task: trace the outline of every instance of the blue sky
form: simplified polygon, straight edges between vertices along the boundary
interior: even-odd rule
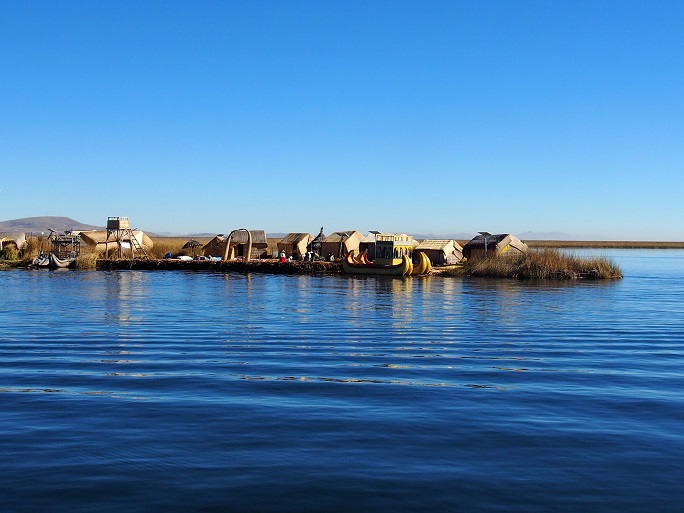
[[[155,232],[225,232],[241,227],[278,232],[358,229],[418,233],[560,233],[567,238],[602,239],[684,240],[684,1],[240,1],[7,1],[0,2],[0,220],[47,215],[68,216],[85,223],[103,225],[108,216],[127,215],[136,227]]]

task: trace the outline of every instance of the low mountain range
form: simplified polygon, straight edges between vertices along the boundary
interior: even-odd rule
[[[106,228],[82,223],[68,217],[48,216],[32,217],[11,220],[0,222],[0,231],[8,232],[47,233],[51,230],[62,232],[66,230],[103,230]]]

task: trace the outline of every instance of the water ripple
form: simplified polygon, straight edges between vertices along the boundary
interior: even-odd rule
[[[625,279],[618,282],[550,283],[433,278],[410,280],[199,273],[129,272],[0,273],[4,301],[0,306],[0,434],[0,496],[8,510],[149,511],[394,511],[398,510],[495,511],[677,511],[681,505],[680,484],[684,476],[683,398],[684,327],[682,253],[625,253]]]

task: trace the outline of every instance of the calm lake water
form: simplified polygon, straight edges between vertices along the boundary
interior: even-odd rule
[[[5,271],[0,279],[0,511],[147,512],[395,512],[399,511],[674,512],[684,511],[684,250],[601,250],[623,268],[625,279],[612,282],[537,282],[429,277],[406,279],[249,275],[191,272]]]

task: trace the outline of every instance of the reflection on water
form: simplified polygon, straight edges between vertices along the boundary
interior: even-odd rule
[[[684,280],[679,253],[656,253],[651,267],[647,255],[627,253],[626,278],[615,282],[539,282],[433,277],[403,279],[156,272],[0,272],[0,396],[4,408],[0,420],[0,499],[8,511],[379,511],[610,511],[679,510],[684,469],[682,348]]]

